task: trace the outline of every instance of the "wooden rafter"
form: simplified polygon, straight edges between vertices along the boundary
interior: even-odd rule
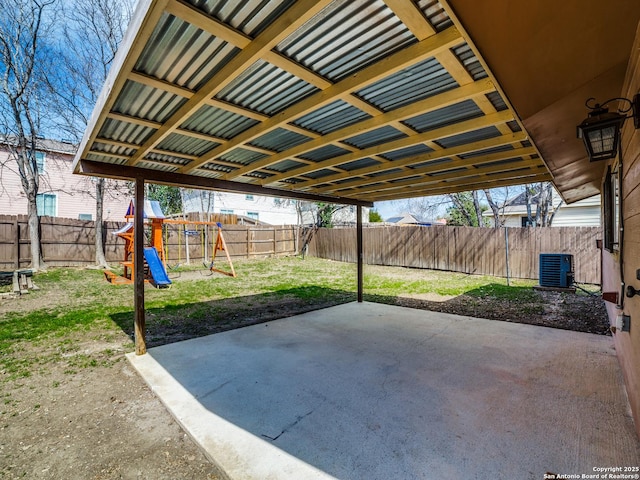
[[[328,4],[331,0],[298,0],[287,12],[272,23],[257,37],[253,40],[237,55],[230,60],[167,120],[166,120],[129,160],[128,165],[134,165],[152,149],[212,98],[232,81],[238,73],[243,71],[260,58],[264,52],[270,50],[286,36],[312,17]],[[200,162],[200,166],[210,160]]]
[[[376,182],[386,182],[399,180],[409,175],[424,175],[437,173],[453,169],[464,168],[469,168],[495,162],[517,158],[529,157],[537,152],[533,147],[524,147],[510,150],[479,157],[472,157],[460,159],[455,156],[456,160],[444,163],[438,163],[438,160],[449,157],[446,154],[440,153],[438,158],[431,160],[433,164],[411,169],[404,169],[400,172],[389,173],[385,175],[378,175],[374,178],[368,177],[363,178],[352,174],[355,172],[346,172],[350,174],[343,177],[350,178],[351,181],[326,186],[317,188],[313,188],[313,192],[320,193],[331,193],[341,189],[347,188],[358,187]],[[424,162],[424,156],[419,155],[411,157],[411,161],[415,160],[415,164]],[[389,165],[389,169],[397,169],[393,162]],[[321,179],[325,184],[327,181],[327,177]]]
[[[443,138],[495,125],[512,118],[511,112],[506,111],[476,118],[440,128],[371,147],[355,152],[335,157],[325,161],[314,163],[306,167],[302,167],[270,178],[264,184],[271,184],[282,180],[286,178],[297,177],[332,166],[343,164],[374,155],[381,154],[423,143],[429,140]],[[393,168],[395,162],[387,163],[387,168]],[[439,149],[440,154],[446,155],[446,149]]]
[[[371,194],[363,194],[353,195],[353,198],[364,199],[366,200],[375,198],[376,201],[398,198],[407,198],[416,196],[435,195],[464,191],[475,190],[482,188],[496,188],[502,186],[547,181],[552,178],[544,166],[538,168],[505,173],[487,177],[480,176],[468,178],[464,178],[457,181],[434,183],[430,185],[424,185],[418,188],[409,188],[401,190],[377,193],[372,196]]]
[[[356,75],[350,76],[284,110],[277,115],[251,128],[206,154],[199,160],[194,162],[184,169],[183,173],[188,173],[202,165],[243,143],[248,142],[293,120],[345,96],[350,96],[352,92],[414,64],[462,42],[463,41],[456,29],[451,28],[389,56],[378,62],[362,70]],[[250,166],[235,173],[240,176],[251,171]]]
[[[323,183],[336,181],[356,176],[361,176],[404,167],[415,164],[442,159],[457,155],[464,155],[478,151],[502,146],[512,144],[518,144],[526,139],[526,135],[521,132],[515,133],[462,145],[406,158],[394,161],[362,168],[339,174],[323,177],[317,181],[313,180],[303,183],[296,184],[295,188],[301,189],[319,183]]]
[[[250,172],[256,168],[261,168],[278,162],[287,158],[295,157],[299,155],[335,142],[385,126],[392,122],[398,121],[441,108],[484,93],[493,90],[491,82],[482,80],[473,84],[447,91],[406,106],[364,120],[355,125],[342,128],[311,141],[306,142],[283,152],[253,163],[230,174],[227,179],[235,178]],[[424,140],[417,141],[413,144],[432,139],[428,136],[423,136]],[[376,152],[367,152],[372,155],[389,150],[383,150]],[[395,145],[392,149],[402,148]],[[356,155],[362,152],[357,150]],[[278,180],[272,180],[271,183]]]

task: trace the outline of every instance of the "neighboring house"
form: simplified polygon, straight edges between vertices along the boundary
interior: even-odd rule
[[[96,203],[95,198],[95,180],[89,177],[74,175],[71,170],[76,146],[69,143],[49,140],[40,140],[36,157],[40,179],[37,201],[38,214],[42,216],[51,216],[85,220],[95,220]],[[0,140],[0,215],[26,215],[28,210],[27,201],[17,169],[17,164],[11,156],[6,141]],[[108,180],[104,201],[104,220],[122,221],[131,197],[127,183]]]
[[[233,214],[253,220],[260,223],[274,225],[295,225],[299,224],[308,225],[316,222],[316,208],[315,203],[277,198],[246,194],[223,192],[211,192],[200,190],[185,190],[183,197],[183,205],[186,213],[200,212],[207,213]],[[356,223],[356,209],[352,206],[345,206],[334,213],[333,220],[334,224]],[[368,209],[363,208],[363,222],[368,222]]]
[[[595,196],[569,204],[564,203],[554,188],[553,193],[553,207],[556,211],[551,224],[552,227],[600,227],[601,205],[600,195]],[[505,227],[526,227],[531,225],[527,214],[526,199],[525,194],[523,193],[507,202],[504,208],[500,209],[500,217]],[[491,210],[486,210],[483,215],[492,227],[494,223],[494,218]],[[536,207],[536,197],[532,196],[531,214],[535,217]]]
[[[405,212],[397,216],[391,217],[385,220],[386,223],[391,223],[397,225],[416,225],[423,226],[442,225],[446,225],[446,221],[442,220],[430,220],[424,219],[416,215]]]

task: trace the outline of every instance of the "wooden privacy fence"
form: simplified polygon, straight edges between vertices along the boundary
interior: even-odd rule
[[[54,217],[41,217],[41,243],[45,262],[50,266],[76,266],[91,265],[95,263],[95,222]],[[295,226],[256,226],[224,225],[223,230],[228,250],[231,256],[237,258],[293,254],[297,246],[297,230]],[[186,263],[186,251],[187,237],[189,244],[189,257],[192,262],[209,262],[212,251],[212,242],[215,242],[217,230],[216,225],[176,224],[164,224],[163,235],[169,265]],[[0,270],[11,270],[28,267],[31,261],[28,219],[26,215],[12,216],[0,215]],[[115,264],[123,259],[124,241],[111,233],[124,226],[124,222],[105,222],[104,244],[107,262]]]
[[[600,252],[596,245],[596,239],[602,238],[600,228],[594,227],[499,228],[452,227],[448,226],[410,227],[385,226],[364,228],[363,235],[364,263],[369,264],[410,267],[507,277],[507,256],[510,278],[538,279],[539,253],[567,253],[574,255],[575,280],[580,283],[601,284]],[[356,263],[356,228],[318,229],[309,245],[309,254],[322,258]]]

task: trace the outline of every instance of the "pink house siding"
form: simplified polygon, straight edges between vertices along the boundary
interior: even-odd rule
[[[39,194],[55,195],[55,207],[54,216],[68,218],[79,219],[82,214],[91,215],[91,219],[95,219],[95,189],[94,180],[90,177],[75,175],[71,172],[74,152],[72,145],[54,143],[67,148],[66,152],[49,150],[45,152],[44,163],[44,171],[40,176],[40,183]],[[11,157],[7,149],[0,147],[0,214],[12,215],[27,214],[27,205],[26,196],[23,191],[16,163]],[[104,203],[104,221],[122,221],[131,197],[127,183],[108,180]]]

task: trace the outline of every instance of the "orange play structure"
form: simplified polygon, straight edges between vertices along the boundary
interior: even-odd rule
[[[166,261],[163,237],[163,224],[200,225],[217,225],[217,236],[209,267],[210,272],[215,272],[234,277],[236,274],[222,232],[222,227],[221,223],[166,219],[163,213],[158,201],[145,200],[143,213],[145,221],[151,228],[149,246],[144,248],[145,258],[145,276],[157,285],[167,286],[171,283],[166,272]],[[113,234],[124,240],[125,244],[123,261],[119,262],[123,267],[123,275],[119,276],[108,270],[104,272],[108,281],[113,284],[128,284],[133,283],[134,271],[134,228],[133,219],[135,214],[133,201],[131,201],[125,216],[127,224]],[[218,252],[224,252],[230,268],[230,272],[216,268],[213,263]]]

